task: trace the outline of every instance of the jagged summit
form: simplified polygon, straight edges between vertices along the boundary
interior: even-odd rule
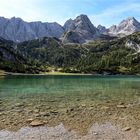
[[[135,32],[140,31],[140,23],[133,17],[128,17],[128,18],[120,22],[121,23],[117,26],[115,25],[109,28],[109,33],[116,35],[121,34],[123,35],[123,36],[131,34]]]
[[[106,34],[107,32],[107,30],[105,26],[99,25],[98,24],[97,28],[101,34]]]
[[[69,30],[89,30],[87,31],[95,33],[97,30],[91,22],[87,15],[81,14],[82,15],[77,16],[74,20],[70,19],[65,22],[64,27],[66,31]]]
[[[72,37],[77,35],[77,37],[75,38],[81,39],[77,41],[80,42],[86,42],[87,40],[91,40],[100,37],[101,34],[103,34],[111,36],[125,36],[131,34],[135,32],[140,31],[140,25],[139,21],[136,20],[135,17],[128,17],[128,18],[121,21],[119,25],[115,25],[111,26],[108,30],[105,26],[100,25],[96,28],[92,23],[88,17],[87,15],[81,14],[74,19],[70,19],[65,22],[64,26],[62,26],[56,22],[52,22],[52,23],[38,21],[36,22],[26,22],[20,18],[16,17],[13,17],[9,19],[8,18],[0,17],[0,37],[5,38],[3,39],[11,40],[15,42],[20,42],[39,38],[47,36],[48,37],[53,37],[60,38],[64,37],[64,36],[69,38],[69,34],[70,35],[70,39],[73,40]],[[64,33],[69,32],[67,35]]]
[[[126,21],[138,21],[134,18],[136,17],[129,17],[124,20]]]
[[[15,42],[20,42],[35,39],[42,37],[48,36],[49,37],[55,37],[60,38],[64,31],[63,27],[57,23],[56,22],[52,23],[43,23],[39,21],[35,22],[26,22],[24,21],[20,18],[13,17],[9,19],[2,17],[0,19],[0,36],[8,40],[11,40]]]
[[[75,20],[70,19],[67,21],[65,23],[63,27],[64,27],[65,31],[65,32],[70,32],[69,33],[63,37],[67,37],[62,40],[66,40],[68,41],[70,37],[70,40],[74,40],[74,38],[76,38],[79,40],[76,42],[86,42],[86,40],[90,40],[95,38],[100,34],[98,30],[91,22],[87,15],[82,14],[78,16],[74,19]],[[73,31],[71,32],[68,31]],[[73,39],[71,38],[74,37]]]

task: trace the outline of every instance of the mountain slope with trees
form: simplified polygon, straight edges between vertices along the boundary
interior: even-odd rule
[[[99,73],[120,74],[118,73],[127,74],[139,74],[140,72],[140,38],[140,32],[138,32],[131,35],[122,38],[109,40],[95,40],[90,42],[86,44],[77,44],[73,43],[67,44],[63,44],[60,39],[54,38],[49,38],[47,37],[40,39],[29,41],[24,42],[17,45],[17,51],[24,57],[29,60],[34,62],[35,64],[42,65],[46,67],[54,67],[57,69],[62,68],[62,71],[67,72],[95,73]]]
[[[140,74],[140,32],[137,32],[122,38],[115,38],[110,40],[106,40],[100,39],[88,42],[89,43],[83,44],[73,43],[65,44],[60,40],[54,37],[46,37],[39,39],[28,41],[23,42],[18,44],[1,38],[0,41],[0,69],[13,72],[30,73],[37,73],[49,71],[53,68],[56,70],[61,69],[61,71],[66,72],[89,73],[113,74]]]

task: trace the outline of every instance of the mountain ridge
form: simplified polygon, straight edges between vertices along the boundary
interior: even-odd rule
[[[21,42],[29,40],[36,39],[42,37],[48,36],[51,37],[55,37],[59,38],[62,34],[64,31],[63,27],[57,23],[56,22],[50,23],[44,22],[44,23],[39,21],[35,22],[26,22],[21,19],[22,18],[17,18],[13,17],[10,19],[2,17],[0,17],[0,36],[8,40],[11,40],[15,42]]]
[[[108,33],[110,34],[117,35],[122,34],[122,36],[129,35],[135,32],[136,32],[140,31],[140,22],[133,17],[128,17],[128,18],[121,21],[118,25],[114,25],[108,29]]]
[[[88,40],[92,40],[100,37],[102,34],[110,36],[115,36],[122,37],[131,34],[135,32],[140,31],[140,23],[134,17],[130,17],[121,21],[118,25],[114,25],[109,28],[104,27],[106,26],[98,25],[96,28],[94,25],[90,20],[87,15],[81,14],[74,19],[70,19],[66,21],[64,25],[62,26],[56,22],[50,22],[52,23],[46,22],[37,21],[31,22],[27,22],[23,20],[20,18],[13,17],[10,19],[2,17],[0,17],[0,36],[5,39],[14,41],[15,42],[21,42],[36,39],[47,36],[48,37],[52,37],[61,38],[64,42],[69,43],[73,43],[72,40],[76,40],[73,38],[76,37],[78,43],[84,43]]]

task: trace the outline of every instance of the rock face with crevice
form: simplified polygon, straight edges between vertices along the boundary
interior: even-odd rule
[[[66,34],[64,36],[63,40],[65,41],[63,42],[68,42],[70,40],[71,43],[71,40],[75,40],[73,41],[78,40],[75,42],[79,43],[77,42],[82,43],[87,41],[85,40],[91,40],[99,37],[100,34],[98,29],[94,26],[86,15],[81,15],[77,17],[75,18],[77,19],[71,20],[73,19],[69,19],[64,25],[64,27]]]
[[[53,23],[31,22],[26,22],[19,18],[12,17],[14,18],[9,19],[2,17],[0,17],[0,35],[3,39],[4,38],[8,40],[11,40],[15,42],[20,42],[24,41],[31,40],[47,36],[50,37],[55,37],[59,38],[63,34],[64,30],[62,26],[55,22]]]
[[[121,22],[120,23],[118,26],[114,25],[110,27],[108,33],[113,35],[117,35],[124,36],[132,34],[132,33],[140,31],[140,24],[134,17],[130,17],[126,19]]]
[[[5,38],[3,39],[11,40],[15,42],[21,42],[25,41],[32,40],[44,37],[55,37],[63,40],[63,42],[70,43],[84,43],[87,41],[102,38],[102,34],[108,36],[107,39],[111,36],[116,36],[123,37],[127,35],[129,35],[135,32],[140,31],[140,22],[135,19],[134,17],[130,17],[124,20],[118,25],[114,25],[107,29],[105,26],[100,25],[96,28],[92,23],[88,17],[89,16],[85,15],[81,14],[74,19],[70,19],[65,22],[64,27],[59,24],[55,22],[51,23],[45,22],[44,23],[39,21],[35,22],[26,22],[21,19],[22,18],[18,18],[12,17],[14,18],[9,19],[2,17],[0,17],[0,37]]]
[[[105,26],[99,25],[98,24],[97,28],[101,34],[107,34],[108,30]]]

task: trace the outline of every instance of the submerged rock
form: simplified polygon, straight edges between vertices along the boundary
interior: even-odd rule
[[[49,112],[53,115],[57,115],[58,113],[58,111],[51,111]]]
[[[34,119],[32,118],[30,118],[26,120],[27,123],[31,123]]]
[[[130,127],[126,127],[121,130],[125,131],[130,131],[132,129]]]
[[[122,105],[117,105],[117,108],[126,108],[126,106]]]
[[[22,103],[17,103],[16,102],[15,107],[23,107],[25,105]]]
[[[45,124],[44,122],[37,120],[33,120],[30,124],[30,126],[36,127],[37,126],[41,126]]]
[[[41,112],[40,115],[43,116],[50,116],[50,113],[46,112]]]
[[[106,110],[110,108],[106,106],[102,106],[101,109]]]

